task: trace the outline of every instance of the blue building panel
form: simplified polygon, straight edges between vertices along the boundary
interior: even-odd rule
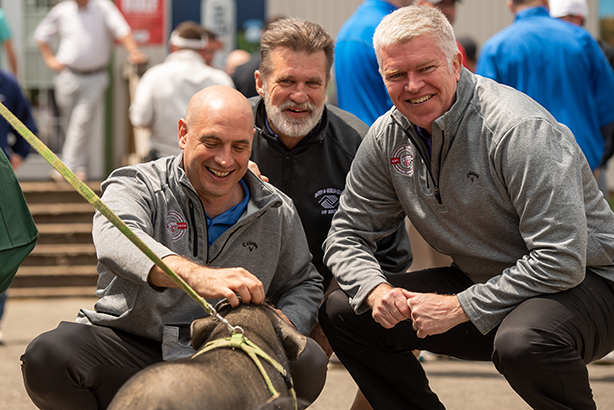
[[[191,20],[200,23],[201,13],[201,4],[202,0],[171,0],[171,26],[169,33],[180,23],[187,20]],[[247,20],[257,19],[265,22],[265,14],[266,0],[236,0],[237,20],[237,30],[243,30],[243,23]]]

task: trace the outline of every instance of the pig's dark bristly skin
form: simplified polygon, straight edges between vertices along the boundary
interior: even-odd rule
[[[252,359],[240,349],[218,348],[191,359],[181,359],[176,361],[159,363],[142,370],[125,383],[109,406],[109,410],[220,410],[295,409],[283,376],[267,362],[262,360],[263,365],[280,397],[273,400],[262,374]],[[289,360],[294,360],[304,349],[307,339],[279,317],[273,309],[265,305],[241,305],[234,310],[227,305],[219,308],[220,314],[226,318],[232,326],[241,326],[246,337],[289,371]],[[226,325],[211,316],[192,322],[192,343],[197,350],[208,341],[230,337],[230,331]]]

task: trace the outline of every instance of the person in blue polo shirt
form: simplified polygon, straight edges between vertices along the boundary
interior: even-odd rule
[[[547,109],[557,120],[570,128],[594,172],[599,165],[604,153],[604,139],[600,130],[614,121],[614,73],[598,44],[585,29],[551,17],[548,12],[548,0],[508,0],[509,9],[516,15],[515,22],[488,40],[482,48],[475,73],[513,87],[531,97]]]
[[[355,115],[369,126],[378,118],[391,108],[392,104],[378,70],[378,65],[372,41],[373,35],[377,26],[384,17],[398,8],[412,4],[414,0],[366,0],[344,24],[338,33],[335,51],[335,68],[336,88],[339,107]]]

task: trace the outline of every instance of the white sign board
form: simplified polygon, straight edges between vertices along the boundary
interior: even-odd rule
[[[235,48],[236,39],[236,0],[201,0],[201,24],[207,29],[215,33],[223,44],[223,48],[216,53],[213,65],[219,68],[224,68],[226,56]]]

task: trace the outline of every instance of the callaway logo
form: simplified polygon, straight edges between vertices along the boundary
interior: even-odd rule
[[[321,212],[322,215],[333,214],[337,211],[339,203],[339,199],[343,191],[335,188],[329,188],[325,189],[321,189],[315,193],[314,197],[320,205],[322,207]]]
[[[473,182],[475,179],[479,178],[479,174],[475,173],[474,171],[470,171],[467,173],[467,177]]]
[[[258,248],[258,246],[255,242],[251,241],[247,241],[242,243],[242,246],[248,248],[248,249],[250,252]]]
[[[174,210],[170,210],[167,214],[167,218],[166,225],[168,231],[171,237],[174,242],[180,239],[184,235],[187,230],[188,225],[182,215]]]
[[[413,158],[414,158],[412,149],[410,145],[404,145],[397,148],[394,152],[390,160],[390,164],[393,166],[396,171],[404,175],[413,175]]]

